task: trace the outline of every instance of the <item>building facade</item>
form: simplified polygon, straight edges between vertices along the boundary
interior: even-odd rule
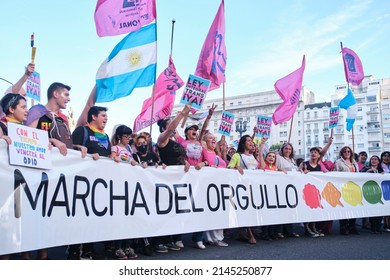
[[[330,102],[314,103],[315,96],[306,86],[302,87],[300,101],[292,120],[277,125],[271,124],[271,135],[267,145],[280,144],[290,141],[295,149],[296,158],[301,157],[306,159],[310,156],[310,147],[326,145],[329,136],[333,135],[333,143],[325,158],[331,160],[336,160],[342,147],[348,145],[357,153],[361,151],[366,151],[369,157],[373,155],[380,156],[381,152],[390,150],[390,78],[382,79],[376,79],[372,76],[366,76],[360,85],[351,87],[358,106],[358,113],[353,128],[349,133],[346,129],[346,110],[340,109],[338,125],[333,131],[329,129],[330,107],[337,107],[341,99],[347,94],[347,84],[336,85]],[[253,135],[253,129],[256,124],[258,115],[271,116],[282,101],[278,94],[274,91],[261,92],[225,98],[224,105],[222,98],[205,100],[202,110],[195,114],[196,118],[206,113],[213,104],[218,105],[209,123],[208,130],[219,138],[218,130],[221,120],[222,112],[227,111],[235,116],[231,135],[225,139],[230,144],[237,143],[242,135]],[[196,124],[200,127],[204,120],[200,120],[188,118],[186,125],[179,129],[179,133],[183,133],[184,127],[190,124]],[[182,104],[174,106],[173,115],[182,108]]]

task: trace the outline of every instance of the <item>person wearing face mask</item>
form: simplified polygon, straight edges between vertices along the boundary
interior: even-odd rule
[[[148,140],[144,134],[139,134],[134,140],[134,142],[137,152],[132,154],[132,156],[135,162],[140,165],[144,168],[151,167],[159,167],[160,163],[156,154],[152,151],[150,151],[150,146],[147,140]],[[143,237],[145,238],[140,238],[136,240],[136,252],[141,253],[147,256],[151,256],[156,255],[151,244],[149,238]],[[161,163],[163,169],[167,168],[165,164]]]
[[[138,135],[135,140],[135,144],[137,152],[132,155],[135,161],[143,167],[145,168],[148,166],[153,166],[158,167],[160,164],[159,160],[157,156],[154,152],[150,151],[150,146],[145,136],[143,135]],[[161,166],[162,164],[163,169],[165,169],[166,165],[162,163]]]

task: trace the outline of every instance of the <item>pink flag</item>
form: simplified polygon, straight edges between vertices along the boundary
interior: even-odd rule
[[[139,131],[144,128],[149,126],[156,122],[160,119],[170,116],[172,111],[175,100],[175,93],[184,83],[182,79],[178,75],[171,56],[170,55],[169,61],[169,65],[159,76],[156,82],[155,87],[155,93],[153,113],[153,118],[152,113],[153,98],[151,97],[145,100],[140,114],[135,120],[134,125],[134,130],[135,132]]]
[[[345,74],[347,82],[357,86],[360,85],[361,81],[364,79],[364,75],[363,68],[361,61],[357,54],[352,50],[347,48],[342,48],[342,53],[344,65]]]
[[[155,20],[156,16],[156,9],[155,0],[98,0],[96,7],[94,16],[97,33],[99,37],[119,35],[132,32],[138,30],[143,26]]]
[[[302,64],[301,67],[288,75],[278,80],[274,85],[276,91],[282,99],[284,101],[278,107],[275,111],[272,117],[274,124],[276,125],[282,122],[290,120],[295,112],[299,102],[302,83],[303,75],[305,68],[305,56],[303,56]]]
[[[225,72],[227,53],[226,55],[225,36],[225,28],[224,5],[224,1],[222,0],[215,18],[211,26],[205,41],[202,48],[196,69],[195,75],[211,81],[209,91],[219,88],[221,83],[225,82]]]

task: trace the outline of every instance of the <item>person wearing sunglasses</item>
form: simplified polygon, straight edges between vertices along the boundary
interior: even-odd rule
[[[354,154],[349,146],[345,146],[340,150],[339,155],[340,158],[336,161],[335,166],[335,171],[344,172],[359,172],[359,168],[357,163],[354,158]],[[345,235],[352,234],[359,235],[359,233],[356,227],[356,218],[352,218],[354,219],[343,219],[339,221],[340,225],[340,233],[341,235]]]

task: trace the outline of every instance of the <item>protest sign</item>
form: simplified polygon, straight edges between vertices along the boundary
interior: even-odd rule
[[[49,143],[48,135],[47,131],[37,129],[22,125],[8,122],[8,136],[11,138],[12,142],[9,146],[9,160],[11,165],[16,165],[32,167],[37,168],[47,169],[51,169],[52,165],[51,158],[51,154],[49,150],[48,151]]]
[[[26,93],[27,97],[31,98],[39,102],[40,102],[41,91],[40,88],[40,74],[37,72],[33,72],[29,77],[26,82]]]
[[[221,122],[219,127],[218,132],[219,133],[226,136],[230,136],[234,120],[234,114],[233,114],[226,111],[222,113],[222,115]]]
[[[197,76],[193,75],[190,74],[183,92],[183,94],[180,101],[181,104],[189,104],[192,108],[196,110],[200,110],[204,101],[206,97],[206,94],[208,90],[210,85],[210,81]]]
[[[257,124],[257,130],[256,137],[261,138],[265,137],[268,138],[270,137],[270,133],[272,121],[272,117],[267,116],[263,116],[259,115],[258,117],[257,115],[257,121],[256,126]]]
[[[331,109],[330,107],[330,112],[329,125],[329,129],[332,129],[337,127],[339,115],[339,107],[332,107]]]

